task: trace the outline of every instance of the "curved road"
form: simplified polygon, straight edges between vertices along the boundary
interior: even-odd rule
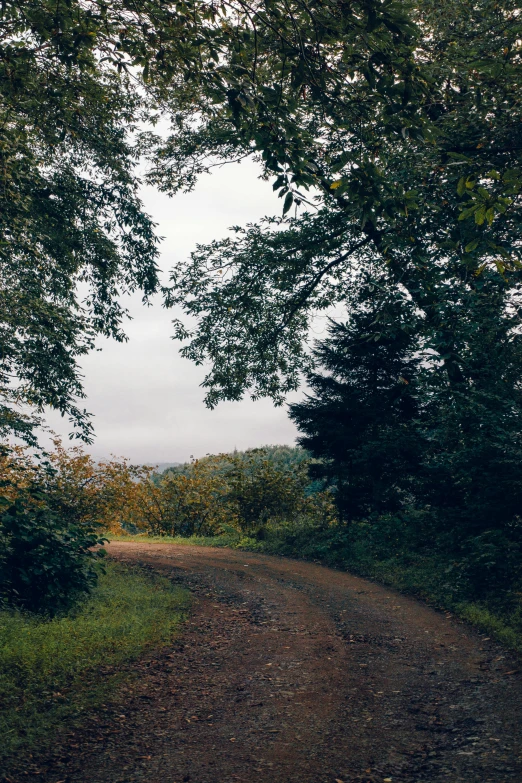
[[[140,676],[119,707],[120,713],[84,734],[74,758],[48,770],[39,780],[59,781],[59,774],[69,783],[237,783],[384,783],[440,783],[504,783],[522,780],[522,679],[517,661],[499,646],[445,614],[365,580],[310,563],[229,550],[187,546],[115,542],[108,547],[110,555],[124,561],[144,563],[192,589],[194,596],[193,611],[175,644],[140,670]]]

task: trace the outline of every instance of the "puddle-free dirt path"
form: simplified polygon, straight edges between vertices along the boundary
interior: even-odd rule
[[[180,638],[158,658],[147,662],[115,714],[94,720],[89,729],[71,738],[73,747],[41,767],[37,780],[53,783],[289,783],[382,783],[390,780],[394,783],[504,783],[522,780],[522,678],[516,661],[498,646],[458,622],[415,601],[361,579],[309,563],[222,549],[158,544],[112,543],[108,552],[118,560],[145,563],[193,590],[193,611]]]

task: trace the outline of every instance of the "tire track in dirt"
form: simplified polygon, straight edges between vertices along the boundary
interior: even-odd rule
[[[446,615],[363,579],[309,563],[230,550],[188,546],[112,542],[109,554],[123,561],[144,563],[193,591],[193,611],[181,635],[171,647],[141,663],[131,688],[121,693],[117,709],[93,716],[86,726],[56,748],[52,758],[33,760],[24,773],[46,783],[237,783],[328,783],[439,782],[464,783],[505,783],[522,780],[522,682],[517,663],[506,651]]]

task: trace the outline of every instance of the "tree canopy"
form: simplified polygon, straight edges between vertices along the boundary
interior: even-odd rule
[[[121,293],[140,289],[145,299],[161,291],[166,305],[180,304],[197,325],[177,324],[176,335],[185,341],[183,353],[198,363],[209,363],[207,403],[239,398],[246,392],[280,401],[312,361],[306,342],[311,317],[335,303],[343,303],[359,269],[381,261],[423,314],[427,344],[442,357],[448,375],[457,382],[464,372],[451,329],[450,304],[458,310],[490,274],[508,282],[513,307],[520,274],[520,18],[513,0],[418,2],[318,0],[271,0],[219,2],[63,0],[6,1],[0,15],[2,231],[2,433],[15,431],[30,438],[34,421],[18,409],[24,402],[37,411],[50,404],[72,419],[85,439],[91,436],[89,417],[76,402],[84,395],[78,361],[100,333],[124,340]],[[216,164],[254,154],[282,200],[283,218],[239,229],[236,238],[197,249],[189,262],[174,269],[170,286],[160,286],[157,267],[158,239],[138,196],[140,161],[146,160],[144,178],[169,194],[193,187],[198,175]],[[159,119],[170,124],[168,135],[154,131]]]
[[[297,26],[305,53],[297,71],[291,55],[266,60],[268,71],[252,70],[260,47],[259,38],[245,36],[245,92],[239,106],[224,105],[195,126],[179,117],[179,129],[162,149],[161,164],[151,174],[165,189],[175,191],[183,181],[182,172],[203,169],[210,152],[224,160],[253,151],[284,200],[284,218],[237,229],[235,237],[197,249],[188,263],[174,270],[170,300],[197,318],[196,328],[178,324],[178,337],[187,341],[182,353],[198,363],[209,363],[207,403],[239,398],[246,392],[279,400],[299,383],[300,371],[311,363],[307,342],[312,315],[347,300],[347,294],[360,269],[382,261],[388,266],[392,279],[404,289],[422,313],[428,342],[442,358],[449,376],[457,382],[464,373],[452,332],[450,307],[462,308],[470,292],[484,286],[483,280],[498,276],[508,283],[516,303],[520,277],[520,154],[520,17],[513,2],[459,2],[419,2],[397,9],[385,3],[361,9],[334,4],[306,6]],[[330,25],[324,24],[326,9],[331,10]],[[301,210],[289,218],[293,204]],[[291,20],[292,6],[284,6]]]

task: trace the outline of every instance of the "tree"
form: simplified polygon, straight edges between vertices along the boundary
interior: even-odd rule
[[[350,542],[358,541],[382,558],[401,550],[439,553],[448,558],[462,593],[479,597],[514,588],[520,576],[522,489],[519,467],[522,456],[521,337],[519,317],[509,282],[492,271],[483,271],[471,289],[455,287],[445,306],[446,323],[451,330],[462,375],[451,378],[440,356],[430,348],[416,322],[419,317],[410,300],[399,297],[390,300],[390,285],[361,287],[358,301],[351,300],[351,317],[347,324],[331,324],[329,337],[318,345],[314,354],[321,369],[308,375],[312,392],[304,402],[290,406],[290,412],[301,433],[300,442],[318,461],[315,470],[336,488],[336,497],[343,521],[356,521]]]
[[[258,15],[244,22],[253,32],[236,45],[244,63],[262,63],[259,70],[244,66],[244,87],[233,107],[217,100],[214,115],[193,129],[194,114],[179,118],[179,129],[163,148],[161,160],[152,176],[168,191],[176,191],[186,173],[204,169],[211,149],[224,160],[251,152],[258,155],[279,194],[285,197],[284,213],[293,203],[307,208],[299,217],[274,220],[237,230],[237,237],[197,249],[190,261],[173,271],[170,303],[180,305],[198,322],[189,329],[179,322],[176,336],[187,341],[181,352],[199,364],[211,364],[205,383],[209,406],[223,399],[238,399],[249,390],[253,397],[270,396],[280,403],[287,391],[298,387],[301,372],[311,365],[306,345],[312,316],[336,303],[344,303],[358,270],[384,260],[395,284],[402,284],[423,316],[425,332],[451,380],[458,383],[462,370],[446,318],[446,301],[473,289],[474,281],[488,270],[506,277],[515,292],[520,284],[520,226],[521,222],[520,133],[521,105],[518,88],[521,66],[518,49],[522,22],[513,2],[486,0],[472,6],[463,0],[435,3],[425,0],[399,11],[392,5],[347,9],[339,4],[312,5],[299,14],[289,2],[284,9],[296,33],[284,49],[288,67],[276,57],[268,64],[268,37],[257,36]],[[304,64],[298,58],[297,36],[310,57]],[[282,34],[286,22],[274,11],[276,31]]]
[[[317,345],[314,354],[320,370],[312,372],[306,377],[312,393],[306,395],[305,401],[290,406],[290,415],[300,431],[299,443],[317,459],[316,472],[335,486],[337,505],[343,522],[398,511],[407,492],[411,492],[412,482],[422,452],[418,429],[419,403],[416,397],[419,359],[414,356],[419,347],[414,312],[399,290],[391,297],[385,275],[361,285],[357,301],[352,302],[351,316],[347,323],[330,323],[328,338]]]
[[[144,211],[138,195],[142,124],[156,122],[161,103],[160,88],[167,79],[177,107],[193,102],[195,87],[204,92],[207,83],[219,86],[213,69],[219,54],[212,41],[225,35],[221,25],[214,22],[220,8],[203,3],[115,0],[5,0],[0,10],[0,192],[2,197],[0,259],[0,437],[14,433],[34,443],[33,428],[44,406],[51,406],[70,418],[80,437],[89,440],[93,432],[88,415],[77,403],[84,396],[78,362],[100,334],[124,341],[122,295],[139,289],[146,301],[160,289],[157,266],[158,241],[152,219]]]
[[[509,538],[520,535],[519,517],[522,511],[522,486],[518,467],[522,458],[522,388],[520,375],[522,343],[519,312],[520,298],[514,300],[510,282],[493,273],[483,272],[472,289],[464,292],[464,298],[447,303],[447,315],[462,373],[458,381],[449,379],[441,363],[432,361],[424,367],[419,383],[419,394],[423,400],[422,436],[424,444],[424,481],[417,491],[419,500],[437,510],[439,528],[449,532],[457,538],[482,535],[486,531],[496,528]]]
[[[230,531],[249,536],[263,537],[268,526],[307,520],[326,527],[335,519],[335,513],[330,494],[317,491],[316,487],[310,486],[308,475],[309,456],[300,449],[285,447],[265,447],[229,454],[210,455],[136,483],[134,514],[128,519],[136,527],[149,533],[187,536],[196,535],[216,535]]]
[[[224,481],[226,485],[226,499],[235,513],[236,525],[243,534],[254,536],[262,536],[267,524],[296,519],[301,514],[305,512],[307,500],[305,494],[305,489],[308,482],[306,463],[288,464],[279,464],[271,459],[266,449],[252,449],[245,452],[223,455],[224,467]]]
[[[82,380],[77,363],[100,334],[123,340],[121,294],[140,289],[146,300],[159,289],[156,263],[157,241],[152,220],[143,211],[138,195],[137,163],[144,150],[155,163],[148,179],[172,190],[194,182],[194,144],[208,151],[208,144],[198,145],[199,132],[191,133],[194,117],[201,117],[221,134],[218,147],[232,153],[249,143],[244,131],[251,121],[244,112],[252,103],[248,84],[257,85],[255,104],[269,122],[256,122],[252,131],[268,161],[277,161],[281,145],[279,128],[273,134],[271,116],[290,130],[296,126],[292,108],[302,80],[300,74],[313,61],[313,78],[319,78],[329,52],[303,45],[299,28],[317,24],[329,49],[349,20],[356,28],[355,39],[366,44],[355,57],[364,65],[378,47],[389,46],[398,35],[385,27],[407,24],[397,6],[390,2],[369,30],[364,19],[374,3],[366,0],[349,12],[335,4],[306,11],[295,2],[284,15],[272,0],[251,6],[247,3],[149,0],[143,2],[92,0],[7,0],[0,11],[0,66],[2,105],[0,113],[0,173],[3,202],[1,229],[2,294],[0,299],[2,364],[0,378],[0,434],[15,433],[31,441],[35,419],[19,408],[28,403],[37,414],[46,404],[69,416],[83,439],[92,437],[88,414],[76,404],[83,397]],[[166,147],[142,128],[169,113],[179,133]],[[284,109],[271,82],[280,65],[285,71],[286,91]],[[183,174],[173,184],[173,160],[182,159]],[[300,165],[302,144],[295,134],[294,160]],[[252,77],[246,64],[255,49]]]
[[[457,283],[465,286],[490,267],[518,286],[520,239],[520,117],[518,44],[521,24],[514,0],[483,0],[472,6],[464,0],[420,0],[410,5],[362,0],[347,5],[341,0],[230,2],[128,2],[23,0],[3,3],[0,39],[4,102],[3,183],[5,198],[3,289],[4,432],[14,429],[30,438],[31,424],[15,411],[18,400],[40,408],[49,403],[76,420],[84,437],[90,437],[89,419],[74,401],[83,393],[77,361],[100,333],[123,339],[119,292],[141,288],[146,298],[158,289],[154,228],[138,202],[136,165],[140,152],[149,159],[148,180],[170,193],[193,186],[197,174],[219,163],[253,153],[284,200],[283,211],[306,204],[308,212],[293,220],[247,228],[237,240],[199,249],[188,264],[176,270],[165,303],[180,304],[200,321],[193,333],[179,323],[176,336],[190,339],[183,352],[198,362],[210,361],[208,404],[250,392],[279,400],[297,384],[310,356],[304,347],[312,314],[346,298],[354,270],[384,258],[396,283],[401,283],[424,315],[427,330],[449,376],[458,380],[461,368],[442,314],[448,293]],[[166,141],[138,124],[170,116],[172,133]]]
[[[0,65],[2,100],[0,115],[0,138],[2,210],[0,215],[1,315],[0,433],[4,436],[12,432],[30,440],[35,418],[20,411],[20,405],[28,405],[38,413],[46,404],[69,416],[81,436],[89,440],[92,430],[87,413],[79,408],[75,400],[84,396],[77,360],[92,348],[98,334],[124,339],[121,323],[125,313],[118,301],[119,294],[140,288],[147,298],[158,288],[156,263],[157,245],[152,221],[143,211],[137,194],[136,151],[131,138],[141,108],[130,78],[122,69],[128,59],[118,45],[117,25],[120,20],[122,37],[134,23],[130,17],[124,26],[125,5],[81,2],[9,1],[2,5],[0,28]]]
[[[128,522],[132,522],[140,505],[140,486],[149,479],[154,467],[145,465],[133,465],[125,458],[96,461],[79,446],[65,448],[59,438],[55,437],[53,441],[53,449],[47,456],[52,478],[47,481],[46,488],[47,503],[54,511],[71,524],[92,526],[105,532],[121,533],[123,525]]]
[[[137,485],[138,501],[134,514],[130,521],[138,528],[154,534],[175,536],[208,535],[215,535],[219,533],[223,524],[233,525],[235,521],[235,509],[230,507],[226,500],[227,487],[221,471],[221,456],[192,461],[184,471],[166,471],[164,475],[143,481]]]

